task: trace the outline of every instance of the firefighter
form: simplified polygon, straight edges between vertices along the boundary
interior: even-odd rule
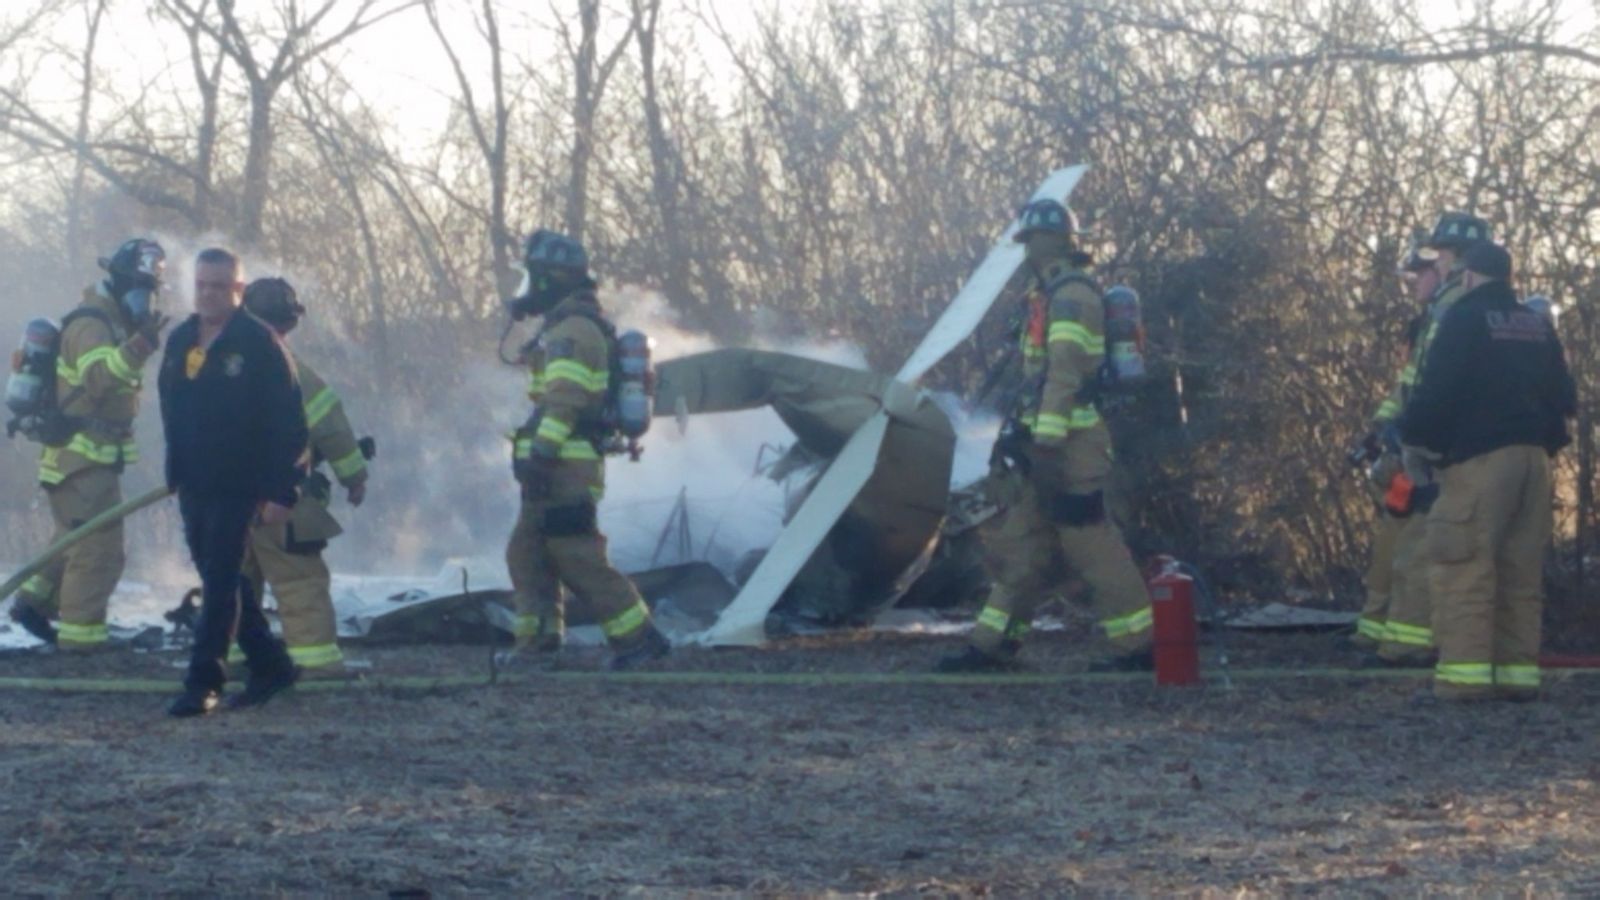
[[[1427,514],[1438,495],[1439,487],[1430,480],[1413,483],[1402,513],[1409,518],[1396,537],[1393,566],[1398,579],[1377,655],[1384,664],[1405,667],[1433,665],[1436,655],[1432,622],[1431,581],[1425,543]],[[1424,246],[1433,253],[1436,285],[1410,364],[1403,370],[1396,398],[1402,408],[1411,396],[1441,321],[1465,292],[1460,257],[1467,247],[1490,236],[1490,226],[1485,220],[1465,212],[1447,211],[1439,217]],[[1399,443],[1398,430],[1389,433],[1391,445]]]
[[[52,543],[98,514],[121,503],[120,474],[139,457],[132,433],[143,383],[141,368],[158,347],[160,334],[169,319],[157,307],[165,263],[164,250],[153,240],[131,239],[98,263],[108,274],[98,284],[85,290],[81,305],[64,319],[56,373],[56,401],[69,435],[62,446],[46,446],[41,453],[39,480],[46,492],[55,526]],[[10,617],[30,633],[64,651],[98,650],[108,646],[107,607],[125,566],[123,528],[120,521],[83,540],[53,565],[24,583],[12,608]],[[59,627],[50,625],[51,617],[59,617]]]
[[[521,509],[505,554],[514,589],[515,631],[519,648],[545,654],[561,649],[565,626],[564,588],[573,590],[592,610],[614,652],[610,668],[628,670],[665,655],[670,650],[633,583],[611,565],[597,520],[597,505],[604,491],[604,462],[599,446],[610,437],[608,408],[615,348],[615,329],[603,316],[583,246],[566,236],[540,229],[526,240],[524,255],[525,277],[521,289],[507,304],[513,318],[543,317],[542,328],[522,349],[521,362],[529,368],[529,397],[536,406],[524,425],[513,434],[513,472],[521,487]]]
[[[1100,623],[1117,652],[1090,665],[1093,671],[1150,670],[1152,611],[1145,584],[1116,525],[1107,517],[1105,499],[1112,467],[1111,437],[1092,400],[1105,358],[1101,292],[1087,270],[1092,258],[1078,247],[1078,230],[1072,215],[1061,203],[1045,200],[1025,206],[1016,240],[1025,244],[1030,283],[1023,299],[1027,312],[1020,335],[1025,381],[994,449],[991,478],[997,504],[1005,511],[991,523],[985,536],[989,568],[996,587],[978,618],[966,651],[941,661],[940,672],[973,672],[1011,667],[1036,607],[1049,595],[1062,561],[1087,584]]]
[[[1437,326],[1418,383],[1398,423],[1408,448],[1406,465],[1421,480],[1437,470],[1441,492],[1426,521],[1426,550],[1436,605],[1433,621],[1439,649],[1433,695],[1442,699],[1534,699],[1538,694],[1543,554],[1552,532],[1550,457],[1569,442],[1565,419],[1576,414],[1576,390],[1554,329],[1541,315],[1520,305],[1511,284],[1511,258],[1501,246],[1485,240],[1465,251],[1461,295]]]
[[[1392,616],[1399,624],[1426,620],[1428,607],[1425,578],[1419,578],[1412,559],[1403,560],[1407,565],[1397,565],[1396,550],[1407,527],[1416,531],[1406,543],[1408,551],[1417,544],[1422,519],[1406,507],[1404,487],[1405,482],[1397,429],[1393,426],[1415,379],[1416,351],[1428,317],[1428,306],[1441,281],[1435,262],[1439,254],[1417,239],[1398,268],[1404,287],[1418,305],[1418,313],[1407,323],[1404,360],[1397,382],[1372,419],[1373,437],[1380,454],[1368,471],[1378,508],[1378,520],[1369,567],[1365,577],[1366,601],[1357,623],[1356,643],[1364,649],[1376,651],[1386,642],[1391,644],[1390,656],[1377,655],[1378,663],[1405,663],[1410,645],[1391,642],[1388,624]]]
[[[288,654],[308,678],[342,673],[344,657],[337,641],[330,572],[321,555],[329,540],[343,531],[328,510],[332,485],[319,468],[326,461],[353,508],[364,501],[368,475],[367,460],[337,394],[303,360],[295,359],[310,437],[312,472],[301,485],[300,498],[289,521],[280,525],[257,524],[253,529],[243,572],[258,598],[265,583],[272,586]],[[280,277],[254,280],[242,295],[245,309],[272,327],[280,337],[286,338],[306,312],[293,287]]]

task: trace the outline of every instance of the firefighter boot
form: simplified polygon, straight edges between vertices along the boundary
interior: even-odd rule
[[[30,634],[45,644],[55,645],[57,638],[57,632],[46,617],[31,606],[18,599],[13,604],[10,614],[11,620]]]
[[[172,701],[167,710],[169,715],[176,718],[190,718],[208,715],[216,708],[219,699],[217,691],[198,687],[185,687],[182,693]]]
[[[1010,672],[1023,668],[1017,658],[1020,648],[1020,642],[1008,640],[1001,643],[998,652],[994,653],[987,652],[969,644],[961,653],[943,658],[934,666],[934,672],[940,674],[977,674]]]
[[[292,687],[299,680],[300,668],[296,664],[274,674],[257,678],[253,669],[243,691],[228,698],[227,705],[231,711],[264,705],[276,695]]]
[[[1128,672],[1148,672],[1154,670],[1153,651],[1149,647],[1129,653],[1111,656],[1092,661],[1089,665],[1087,671],[1093,673]]]
[[[622,672],[634,670],[648,663],[666,656],[670,653],[671,646],[667,639],[651,624],[646,627],[642,636],[630,644],[618,649],[608,664],[608,670],[615,672]]]

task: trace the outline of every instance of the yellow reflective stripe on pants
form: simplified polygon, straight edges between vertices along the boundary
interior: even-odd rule
[[[365,468],[365,458],[361,450],[358,448],[347,455],[331,462],[331,466],[337,478],[342,481],[347,481],[362,472]]]
[[[1134,612],[1123,616],[1105,620],[1101,623],[1108,638],[1124,637],[1138,634],[1153,627],[1153,607],[1145,606]]]
[[[243,664],[247,658],[241,647],[236,643],[231,645],[227,657],[227,663],[235,665]]]
[[[1433,631],[1428,628],[1390,621],[1386,624],[1388,642],[1411,646],[1430,647],[1434,646],[1434,638]]]
[[[1438,681],[1450,684],[1470,686],[1485,686],[1492,685],[1494,681],[1494,667],[1489,663],[1446,663],[1442,662],[1436,665],[1435,677]]]
[[[84,625],[65,622],[60,622],[57,629],[59,643],[87,644],[102,643],[108,641],[108,630],[106,624],[98,624]]]
[[[1500,686],[1538,688],[1542,679],[1539,666],[1535,664],[1513,664],[1494,666],[1494,682]]]
[[[290,657],[296,664],[308,668],[317,668],[340,664],[343,660],[343,654],[336,642],[328,644],[305,646],[289,646],[287,650]]]
[[[514,442],[514,459],[528,459],[532,457],[534,441],[531,437],[519,437]]]
[[[514,617],[512,632],[515,638],[525,638],[538,636],[544,633],[545,621],[541,615],[535,614],[521,614]],[[552,620],[551,627],[551,633],[560,633],[561,629],[560,623]]]
[[[571,381],[588,392],[601,392],[607,389],[609,382],[609,370],[593,370],[574,360],[568,359],[558,359],[547,364],[543,373],[544,385],[547,390],[551,383],[560,380]]]
[[[991,606],[985,606],[979,613],[975,627],[987,628],[1000,634],[1007,639],[1018,640],[1025,636],[1031,629],[1031,623]]]
[[[55,584],[43,575],[34,575],[27,579],[20,588],[19,593],[39,599],[45,599],[51,596],[55,590]]]
[[[1381,642],[1389,640],[1389,633],[1386,623],[1362,616],[1357,622],[1357,633]]]
[[[527,392],[530,398],[536,398],[543,394],[544,387],[544,380],[542,376],[536,372],[531,372],[528,381]]]
[[[339,398],[331,387],[323,387],[318,393],[304,404],[304,411],[308,428],[314,428],[340,403]]]
[[[1065,320],[1052,322],[1049,328],[1048,339],[1050,343],[1071,343],[1080,347],[1092,356],[1104,356],[1104,338],[1093,335],[1088,329],[1078,322]]]
[[[622,640],[634,634],[648,623],[650,616],[648,608],[641,602],[636,602],[634,605],[601,623],[602,631],[611,640]]]

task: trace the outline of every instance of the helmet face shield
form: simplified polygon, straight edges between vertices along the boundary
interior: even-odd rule
[[[98,261],[108,274],[106,288],[136,323],[142,323],[156,310],[165,273],[166,254],[160,244],[152,240],[138,238],[127,241],[108,259]]]

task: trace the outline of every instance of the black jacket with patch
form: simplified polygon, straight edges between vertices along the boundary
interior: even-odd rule
[[[1506,281],[1486,282],[1462,297],[1445,316],[1422,364],[1420,379],[1398,422],[1403,441],[1443,454],[1443,465],[1455,464],[1509,445],[1541,446],[1552,454],[1570,442],[1565,420],[1576,413],[1576,390],[1555,331],[1541,315],[1522,306]]]
[[[309,436],[300,390],[291,358],[271,328],[243,311],[236,313],[208,349],[197,377],[190,379],[186,371],[188,353],[198,344],[199,316],[192,316],[172,331],[161,365],[158,384],[162,418],[166,437],[166,478],[169,488],[245,497],[292,506],[305,471]]]

